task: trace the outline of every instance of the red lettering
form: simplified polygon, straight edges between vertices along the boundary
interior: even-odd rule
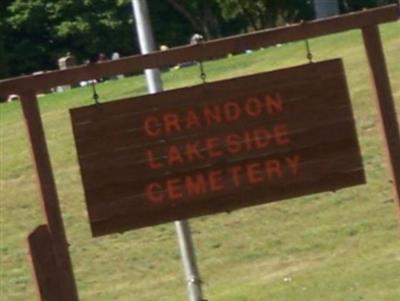
[[[273,129],[275,141],[277,145],[287,145],[290,143],[290,139],[288,133],[288,128],[287,124],[281,124],[274,126],[274,128]]]
[[[148,164],[151,169],[159,169],[163,167],[163,166],[160,162],[155,159],[157,159],[154,155],[153,151],[151,150],[146,150],[146,154],[147,162]]]
[[[270,95],[266,95],[265,97],[265,101],[267,109],[268,114],[272,115],[278,113],[283,112],[283,101],[281,96],[280,93],[275,93],[275,95],[274,96]]]
[[[260,116],[262,109],[262,104],[259,98],[257,97],[251,97],[247,98],[245,103],[245,107],[244,107],[247,114],[248,115],[252,117],[255,117]]]
[[[218,105],[213,105],[212,107],[208,107],[208,106],[203,109],[204,116],[206,120],[207,126],[209,126],[213,123],[220,123],[222,122],[222,118],[220,108]]]
[[[212,191],[215,192],[219,191],[223,189],[222,180],[222,172],[221,170],[215,170],[217,171],[212,171],[208,174],[208,178],[211,192]]]
[[[189,129],[197,128],[201,128],[201,125],[198,117],[194,111],[190,110],[187,112],[186,121],[186,127]]]
[[[163,115],[164,125],[166,133],[171,133],[175,131],[180,131],[181,129],[181,127],[179,123],[179,118],[177,114],[173,113],[167,113]]]
[[[163,202],[164,198],[163,190],[161,185],[157,183],[152,183],[148,185],[147,185],[145,190],[145,194],[147,198],[151,203],[155,204],[159,204]]]
[[[255,130],[254,131],[254,137],[255,145],[256,149],[262,149],[266,148],[269,144],[272,137],[272,136],[269,131],[268,131],[264,128],[260,128]]]
[[[222,151],[218,149],[218,139],[216,138],[207,138],[206,141],[206,146],[209,156],[213,158],[222,156]]]
[[[235,102],[229,101],[231,102],[225,102],[223,106],[225,118],[226,121],[234,121],[239,119],[241,114],[241,110],[239,105]]]
[[[161,130],[159,126],[159,121],[156,117],[152,116],[149,116],[145,118],[144,123],[144,129],[146,134],[151,137],[156,137],[159,135],[160,135]]]
[[[281,164],[279,160],[267,160],[265,163],[266,171],[269,179],[271,179],[275,176],[274,175],[280,178],[282,177],[282,173]]]
[[[287,163],[291,169],[293,175],[297,175],[299,170],[300,155],[295,155],[291,157],[287,157],[286,160]]]
[[[168,165],[171,165],[169,166],[179,163],[183,163],[183,159],[181,155],[180,151],[177,146],[173,145],[169,147],[168,152]]]
[[[261,175],[260,167],[260,163],[256,162],[258,163],[247,164],[246,166],[246,170],[248,181],[251,184],[257,184],[261,182],[262,182],[263,179]]]
[[[171,200],[177,200],[182,198],[183,196],[183,195],[180,189],[181,180],[179,178],[176,178],[172,179],[168,179],[166,182],[166,187],[168,195],[168,198]]]
[[[198,148],[198,146],[199,142],[197,141],[193,143],[187,143],[186,146],[186,154],[189,160],[190,161],[192,162],[198,160],[203,160],[204,158],[201,154]]]
[[[207,191],[207,187],[204,175],[200,173],[199,173],[194,176],[186,176],[185,179],[185,184],[187,192],[189,196],[197,195],[206,193]]]
[[[234,154],[240,152],[241,148],[240,136],[235,134],[231,134],[226,137],[226,147],[228,152],[232,154]]]

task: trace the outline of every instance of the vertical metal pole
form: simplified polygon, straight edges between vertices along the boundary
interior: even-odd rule
[[[200,301],[204,300],[202,295],[201,282],[196,262],[196,258],[190,231],[189,223],[186,221],[176,221],[175,223],[181,255],[187,283],[189,301]],[[150,17],[146,0],[132,0],[138,35],[142,54],[153,52],[155,49],[155,43],[150,21]],[[149,94],[163,91],[160,73],[158,69],[150,69],[145,71]]]
[[[155,51],[155,43],[152,30],[148,8],[146,0],[132,0],[133,7],[137,32],[141,51],[142,54],[146,54]],[[163,90],[161,77],[159,69],[146,69],[145,72],[146,79],[149,93],[153,94],[159,92]]]
[[[193,243],[190,230],[190,224],[186,221],[175,221],[176,230],[178,237],[179,245],[183,264],[186,277],[189,301],[199,301],[204,300],[203,297],[201,284],[202,284],[199,274],[197,265]]]

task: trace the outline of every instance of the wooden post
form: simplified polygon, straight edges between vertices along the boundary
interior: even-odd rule
[[[397,120],[395,106],[387,70],[383,49],[379,32],[377,25],[373,25],[362,28],[363,37],[370,68],[371,76],[375,87],[376,97],[376,102],[379,113],[381,126],[384,135],[385,143],[385,149],[389,165],[389,169],[391,176],[391,180],[394,193],[394,200],[397,204],[400,217],[400,142],[399,125]]]
[[[33,273],[35,280],[38,294],[41,301],[55,301],[62,300],[61,291],[62,283],[58,277],[56,259],[54,253],[50,234],[46,225],[40,225],[35,230],[30,233],[27,239],[29,247],[30,258],[33,268]]]
[[[22,107],[31,147],[33,160],[35,164],[36,173],[40,194],[41,204],[44,212],[52,242],[56,261],[58,277],[62,283],[61,288],[62,301],[78,301],[78,296],[75,282],[63,223],[56,188],[49,157],[43,127],[36,96],[33,91],[29,91],[20,94]]]

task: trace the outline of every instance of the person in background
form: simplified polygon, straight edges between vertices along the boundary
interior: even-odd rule
[[[97,60],[98,63],[104,62],[108,61],[108,60],[107,56],[103,53],[100,53]]]
[[[108,61],[108,60],[107,56],[103,53],[100,53],[98,56],[97,63],[102,63]],[[102,78],[98,79],[99,82],[103,82],[109,79],[107,78]]]
[[[114,52],[111,57],[111,60],[116,60],[120,59],[120,54],[118,52]],[[124,78],[124,75],[122,74],[118,74],[120,75],[113,76],[112,79],[120,79]]]
[[[205,39],[204,38],[201,34],[200,34],[197,33],[193,34],[193,35],[190,40],[190,44],[197,44]]]

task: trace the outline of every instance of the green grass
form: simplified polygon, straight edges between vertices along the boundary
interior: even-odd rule
[[[231,213],[192,219],[192,228],[206,297],[213,301],[260,301],[264,300],[285,301],[400,301],[400,229],[385,167],[383,148],[361,36],[358,31],[310,40],[315,60],[340,57],[344,59],[368,181],[367,185],[347,189],[334,193],[325,193],[241,210]],[[83,88],[41,98],[40,105],[60,199],[81,300],[107,301],[112,300],[170,301],[185,300],[186,293],[173,224],[169,224],[92,239],[90,234],[68,113],[69,108],[91,103],[91,89]],[[0,300],[9,301],[35,300],[34,286],[27,257],[26,236],[35,227],[44,221],[40,208],[20,104],[16,103],[0,104],[1,124],[1,182],[0,219],[1,289]],[[304,43],[298,42],[205,63],[206,77],[210,81],[300,64],[307,62]],[[392,23],[381,27],[389,71],[398,114],[400,109],[400,23]],[[145,93],[144,77],[139,76],[97,85],[102,101]],[[201,83],[197,66],[162,74],[166,89]]]

